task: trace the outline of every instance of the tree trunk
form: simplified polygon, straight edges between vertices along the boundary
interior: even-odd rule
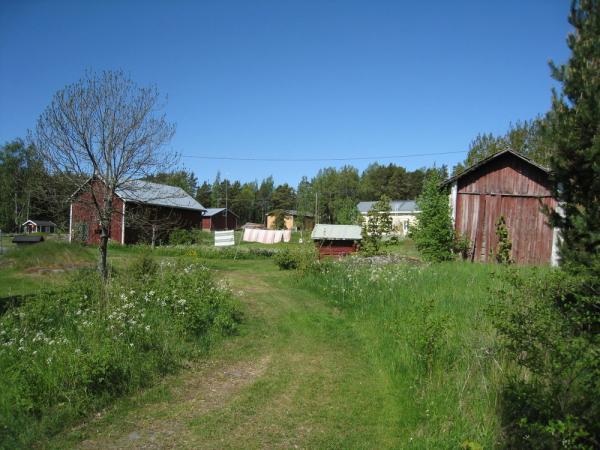
[[[99,249],[100,253],[99,264],[98,269],[101,275],[103,280],[107,280],[108,276],[107,261],[107,248],[109,236],[108,235],[108,230],[104,227],[102,227],[102,231],[100,241]]]

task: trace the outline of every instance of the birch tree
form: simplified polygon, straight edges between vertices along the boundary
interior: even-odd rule
[[[106,71],[99,73],[89,73],[80,80],[56,92],[51,102],[38,119],[36,128],[29,136],[50,172],[62,173],[73,182],[73,188],[80,181],[82,175],[101,180],[100,189],[92,189],[93,183],[88,183],[78,188],[89,191],[90,206],[97,216],[100,230],[99,259],[98,267],[103,279],[107,278],[107,253],[113,212],[113,196],[118,189],[127,187],[130,182],[170,168],[176,161],[176,156],[165,148],[174,134],[175,128],[161,112],[164,103],[155,86],[140,87],[121,71]]]

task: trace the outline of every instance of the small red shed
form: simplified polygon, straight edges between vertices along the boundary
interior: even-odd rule
[[[550,170],[511,150],[505,150],[489,157],[470,167],[460,174],[447,180],[444,185],[451,187],[450,198],[455,228],[458,235],[467,237],[471,244],[472,260],[484,262],[492,261],[498,242],[496,234],[496,224],[500,216],[504,216],[512,246],[512,259],[519,264],[557,264],[558,231],[550,226],[546,216],[542,211],[542,207],[557,208],[557,202],[552,195],[552,187],[549,177]]]
[[[341,225],[317,224],[313,230],[311,236],[319,252],[320,257],[327,256],[342,257],[357,251],[358,245],[362,238],[361,231],[361,227],[357,225]]]
[[[238,221],[238,216],[230,210],[225,208],[208,208],[203,215],[202,222],[202,229],[205,231],[212,231],[233,230],[237,229]]]

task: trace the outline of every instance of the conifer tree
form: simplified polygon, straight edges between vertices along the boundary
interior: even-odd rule
[[[561,204],[562,213],[556,212],[552,215],[553,225],[560,227],[562,240],[561,257],[564,264],[575,271],[585,267],[598,269],[598,252],[600,248],[600,1],[596,0],[573,1],[569,21],[574,28],[567,41],[572,53],[567,63],[562,65],[551,64],[553,78],[562,83],[562,93],[553,92],[552,111],[548,114],[549,130],[555,149],[551,164],[555,187],[555,196]]]
[[[410,229],[410,235],[415,243],[424,260],[436,262],[453,259],[454,231],[450,213],[449,199],[447,190],[439,188],[443,178],[438,170],[431,170],[424,182],[422,195],[418,198],[417,203],[421,211],[417,218],[416,224]]]

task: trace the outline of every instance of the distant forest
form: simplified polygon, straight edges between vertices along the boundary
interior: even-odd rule
[[[272,176],[259,181],[245,182],[223,178],[218,172],[214,179],[199,182],[195,174],[186,168],[156,174],[147,180],[180,186],[206,207],[228,207],[238,215],[241,223],[250,222],[264,223],[265,213],[280,209],[294,209],[304,213],[317,213],[319,222],[345,224],[356,221],[356,205],[358,201],[378,200],[383,194],[394,200],[415,199],[420,195],[424,179],[430,170],[439,170],[444,177],[448,175],[447,167],[418,169],[413,171],[392,163],[385,165],[375,162],[361,173],[355,167],[348,165],[338,168],[330,167],[321,169],[313,178],[303,177],[297,187],[285,183],[276,185]],[[49,174],[33,148],[18,139],[3,145],[0,149],[0,228],[6,232],[17,231],[20,224],[31,218],[52,220],[64,229],[68,226],[68,202],[74,188],[58,174]],[[546,136],[546,118],[537,118],[533,120],[511,124],[505,135],[480,134],[471,142],[465,160],[453,168],[452,173],[458,173],[478,161],[505,148],[510,148],[523,154],[541,164],[548,165],[552,148]]]

